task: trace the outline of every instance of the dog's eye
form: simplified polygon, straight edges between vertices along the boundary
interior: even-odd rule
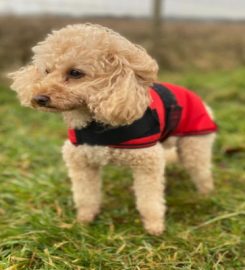
[[[45,73],[48,74],[50,73],[50,70],[49,69],[45,69]]]
[[[83,71],[76,69],[71,69],[70,71],[69,69],[68,75],[70,78],[79,79],[85,76],[85,73]]]

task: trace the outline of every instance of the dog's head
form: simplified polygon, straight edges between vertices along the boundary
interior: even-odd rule
[[[17,92],[20,100],[23,105],[46,111],[59,111],[61,112],[79,109],[86,107],[89,111],[94,119],[101,122],[115,126],[129,124],[142,116],[150,102],[148,87],[156,80],[158,68],[157,64],[147,53],[143,48],[130,42],[118,34],[107,28],[101,26],[88,24],[81,25],[71,25],[66,27],[47,36],[45,40],[37,44],[33,49],[34,55],[31,64],[9,75],[14,81],[11,87]]]

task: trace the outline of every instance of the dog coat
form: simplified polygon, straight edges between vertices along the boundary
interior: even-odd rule
[[[101,145],[116,148],[126,148],[130,149],[147,147],[155,145],[159,141],[164,141],[170,136],[192,136],[210,134],[208,133],[216,132],[217,126],[208,113],[200,97],[199,97],[194,93],[183,87],[167,83],[157,83],[150,87],[149,91],[151,98],[151,103],[142,117],[129,125],[116,127],[109,126],[93,121],[89,123],[86,127],[79,129],[69,129],[68,132],[69,140],[75,145],[80,145],[84,144],[93,145]]]

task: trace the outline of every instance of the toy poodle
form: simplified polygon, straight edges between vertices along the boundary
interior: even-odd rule
[[[166,209],[164,195],[165,180],[164,175],[164,170],[169,150],[176,149],[178,160],[189,173],[191,179],[200,193],[206,194],[213,190],[213,181],[211,171],[212,146],[215,138],[216,126],[211,111],[196,94],[183,87],[167,83],[157,82],[158,64],[141,46],[135,45],[119,34],[105,27],[91,24],[70,25],[57,31],[53,31],[44,41],[38,43],[33,49],[34,54],[31,64],[9,75],[13,80],[12,89],[16,91],[22,105],[48,112],[61,112],[68,127],[68,138],[63,147],[63,156],[71,179],[74,202],[77,210],[77,217],[80,222],[85,223],[91,222],[100,211],[101,203],[101,168],[108,163],[127,166],[132,170],[134,181],[133,187],[136,199],[136,206],[141,216],[145,228],[148,233],[155,235],[161,234],[165,228],[164,217]]]

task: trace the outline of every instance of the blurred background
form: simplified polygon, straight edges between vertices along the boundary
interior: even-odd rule
[[[232,69],[245,64],[245,2],[241,0],[138,0],[115,1],[111,0],[38,0],[0,0],[0,71],[25,64],[30,58],[31,52],[30,48],[38,41],[42,40],[51,29],[57,29],[70,23],[89,22],[98,23],[110,27],[124,35],[131,40],[144,46],[158,61],[162,68],[171,70],[196,69],[207,70],[218,69]]]

